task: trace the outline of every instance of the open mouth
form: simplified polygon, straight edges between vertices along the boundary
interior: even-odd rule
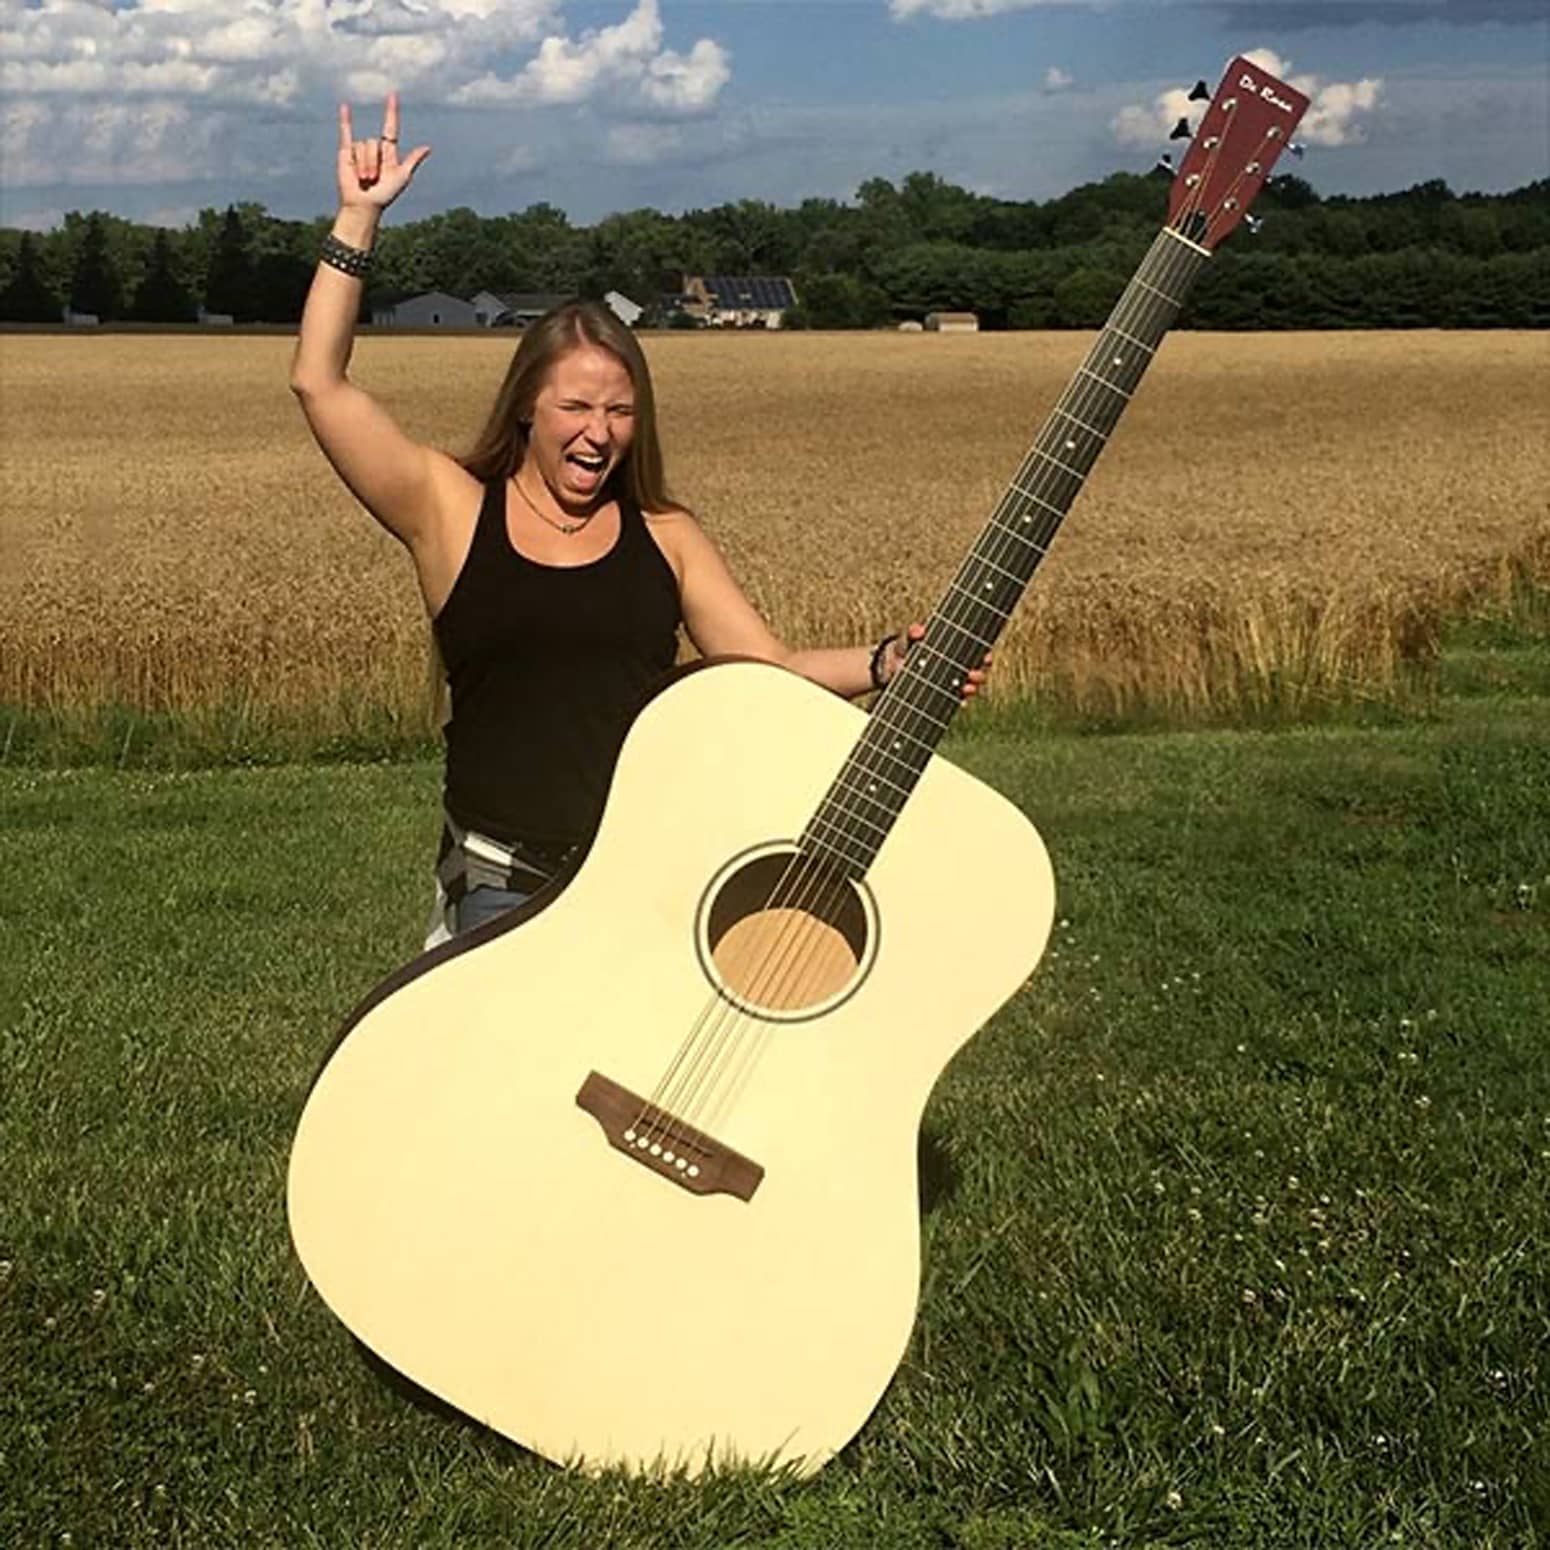
[[[607,467],[608,461],[606,457],[601,455],[573,452],[568,454],[566,460],[588,473],[595,475],[599,474]]]

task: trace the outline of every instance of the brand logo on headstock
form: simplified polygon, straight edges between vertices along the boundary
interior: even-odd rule
[[[1273,86],[1262,84],[1252,75],[1246,73],[1240,76],[1240,89],[1255,91],[1260,98],[1287,113],[1295,112],[1293,105],[1285,99],[1277,95]]]

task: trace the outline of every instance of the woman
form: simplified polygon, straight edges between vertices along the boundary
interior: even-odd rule
[[[482,436],[462,461],[408,439],[382,408],[346,378],[363,277],[381,214],[407,186],[430,147],[398,157],[399,100],[389,94],[381,138],[353,141],[349,107],[340,105],[338,168],[340,208],[306,303],[290,383],[325,454],[358,499],[410,552],[450,682],[453,712],[447,727],[446,825],[438,867],[438,921],[427,946],[515,906],[551,877],[593,832],[628,723],[673,661],[679,623],[703,655],[748,655],[785,666],[848,698],[883,687],[902,662],[900,636],[853,648],[791,651],[769,630],[691,514],[667,497],[647,363],[630,331],[599,303],[559,307],[525,332]],[[974,695],[985,674],[977,670],[965,681],[964,695]]]

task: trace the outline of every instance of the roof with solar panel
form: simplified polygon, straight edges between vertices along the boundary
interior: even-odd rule
[[[796,297],[790,280],[782,277],[723,275],[707,275],[702,278],[705,288],[714,298],[717,306],[722,309],[743,308],[762,310],[782,310],[796,306]]]

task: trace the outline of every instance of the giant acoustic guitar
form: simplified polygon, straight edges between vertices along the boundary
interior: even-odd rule
[[[937,606],[919,643],[869,715],[775,666],[733,661],[689,671],[651,701],[628,733],[595,841],[561,887],[412,963],[376,989],[352,1015],[308,1095],[288,1172],[290,1225],[304,1267],[328,1305],[357,1337],[414,1383],[555,1462],[656,1472],[754,1460],[812,1472],[859,1431],[903,1358],[918,1297],[917,1127],[930,1091],[950,1057],[1027,979],[1046,943],[1055,904],[1050,864],[1036,830],[1010,802],[933,753],[959,704],[962,678],[996,640],[1214,247],[1242,218],[1308,103],[1242,57],[1229,66],[1173,183],[1168,220]]]

